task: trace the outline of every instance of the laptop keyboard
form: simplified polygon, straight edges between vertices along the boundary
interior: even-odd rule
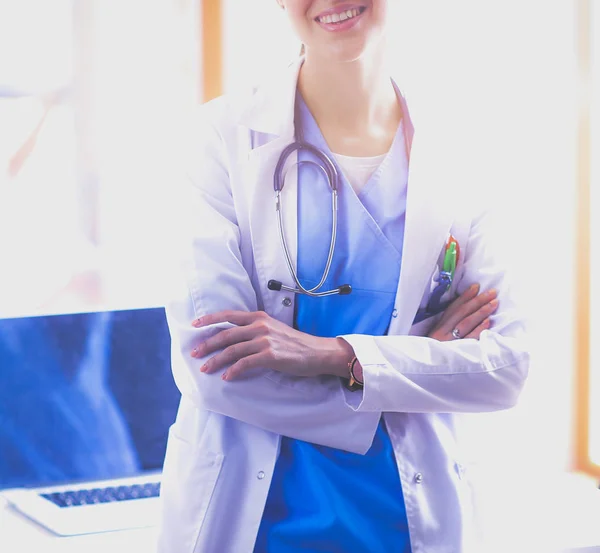
[[[160,493],[160,482],[153,482],[150,483],[113,487],[86,489],[40,494],[40,496],[50,501],[61,508],[96,504],[158,497]]]

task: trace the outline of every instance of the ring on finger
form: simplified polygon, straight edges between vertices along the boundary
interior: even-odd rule
[[[452,331],[452,336],[456,339],[461,339],[462,337],[458,328],[454,328]]]

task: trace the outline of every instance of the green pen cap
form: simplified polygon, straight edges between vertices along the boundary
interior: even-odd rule
[[[453,275],[456,267],[456,262],[457,252],[456,243],[452,241],[447,249],[446,249],[443,266],[443,271],[450,273]]]

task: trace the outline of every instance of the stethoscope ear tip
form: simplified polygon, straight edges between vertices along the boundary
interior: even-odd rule
[[[268,281],[268,289],[274,291],[281,291],[282,285],[281,281],[273,280],[273,279]]]
[[[344,284],[338,288],[340,296],[341,295],[348,295],[352,292],[352,288],[351,285],[347,284]]]

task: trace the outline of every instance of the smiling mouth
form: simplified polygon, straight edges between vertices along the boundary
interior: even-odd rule
[[[360,7],[351,9],[337,13],[316,17],[314,21],[325,24],[334,24],[341,23],[350,19],[357,17],[366,11],[366,7]]]

